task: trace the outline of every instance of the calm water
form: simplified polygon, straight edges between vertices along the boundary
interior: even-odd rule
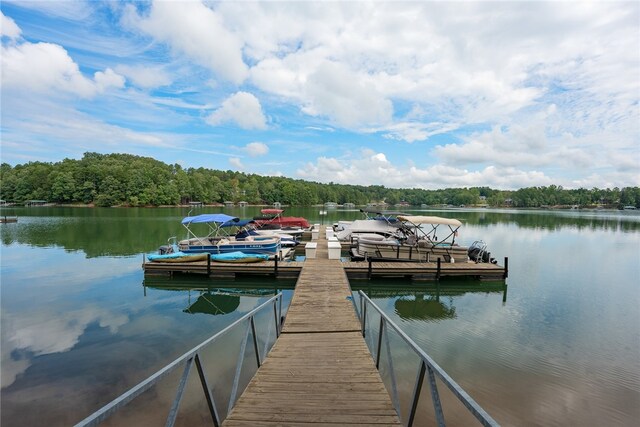
[[[625,212],[586,212],[451,210],[428,213],[458,218],[465,223],[459,237],[463,245],[483,238],[496,258],[509,257],[510,273],[506,289],[499,284],[458,281],[445,281],[438,287],[433,283],[383,280],[351,282],[353,290],[362,289],[488,411],[502,425],[637,425],[640,413],[640,214]],[[144,280],[140,266],[143,252],[152,252],[169,237],[185,235],[179,223],[187,209],[103,209],[33,208],[11,210],[19,216],[19,223],[1,225],[1,425],[67,425],[75,423],[281,290],[288,305],[294,283],[264,279],[233,281],[180,281]],[[318,217],[318,209],[290,209],[287,213],[323,223],[362,217],[357,211],[330,210],[328,216]],[[397,349],[400,382],[409,384],[415,375],[413,359]],[[236,355],[229,345],[218,358],[220,368],[234,365]],[[255,216],[257,208],[223,210],[242,217]],[[447,420],[464,425],[455,414]]]

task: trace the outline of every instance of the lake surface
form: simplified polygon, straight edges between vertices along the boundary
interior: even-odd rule
[[[475,210],[406,210],[410,212],[458,218],[464,222],[458,240],[465,245],[482,238],[500,263],[509,256],[508,285],[461,280],[435,283],[394,280],[351,281],[357,303],[357,290],[362,289],[499,423],[512,426],[635,425],[640,418],[640,217],[636,212]],[[294,282],[261,278],[225,281],[196,279],[166,280],[144,279],[141,268],[142,254],[153,252],[171,236],[185,236],[180,220],[189,209],[19,208],[6,213],[19,215],[19,223],[1,225],[1,424],[64,426],[77,422],[280,291],[284,292],[285,310],[291,298]],[[323,223],[362,218],[358,210],[329,210],[327,216],[318,216],[318,208],[291,208],[286,213]],[[410,384],[415,377],[414,359],[398,350],[399,383]],[[234,366],[237,350],[229,346],[216,356],[220,369]],[[245,218],[256,215],[257,207],[218,210]],[[457,415],[447,415],[448,401],[444,396],[445,414],[451,425],[467,423]],[[423,398],[426,414],[430,400],[426,390]],[[204,296],[212,309],[201,308]],[[418,424],[426,424],[424,414]]]

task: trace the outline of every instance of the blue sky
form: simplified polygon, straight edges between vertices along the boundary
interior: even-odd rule
[[[553,184],[571,188],[640,186],[640,2],[276,2],[151,1],[147,2],[86,1],[1,1],[2,17],[1,160],[10,164],[80,158],[85,151],[128,153],[149,156],[168,163],[327,182],[424,188],[484,186],[506,189]]]

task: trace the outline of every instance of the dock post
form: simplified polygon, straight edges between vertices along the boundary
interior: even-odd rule
[[[372,275],[372,261],[370,257],[368,260],[368,271],[367,276],[368,274],[368,279],[371,279]]]
[[[505,257],[504,260],[504,277],[502,278],[507,279],[508,277],[508,257]]]
[[[278,259],[279,257],[277,253],[276,256],[274,258],[274,276],[277,277],[278,273]]]
[[[437,267],[436,276],[436,280],[440,280],[441,270],[441,259],[439,256],[437,259]]]
[[[210,276],[211,274],[211,259],[210,254],[207,258],[207,275]]]

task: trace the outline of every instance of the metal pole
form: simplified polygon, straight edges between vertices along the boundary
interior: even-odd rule
[[[365,303],[363,312],[362,323],[362,332],[363,338],[366,337],[366,330],[365,332],[366,324],[366,318],[367,304]]]
[[[425,361],[421,360],[420,368],[418,373],[414,387],[411,410],[409,414],[409,418],[407,424],[408,427],[412,427],[414,420],[418,402],[423,382],[426,369]]]
[[[175,398],[169,413],[165,426],[168,427],[172,427],[175,423],[176,418],[179,407],[183,394],[194,358],[193,357],[186,360],[186,365],[181,378]]]
[[[428,367],[428,375],[431,392],[435,415],[437,420],[438,426],[443,427],[445,426],[444,416],[435,378],[434,372],[431,367]]]
[[[254,319],[253,315],[250,319],[250,321],[251,329],[253,337],[254,348],[256,356],[257,366],[260,367],[261,365],[261,360],[258,347],[257,338],[254,320]]]
[[[274,300],[274,304],[273,308],[275,324],[276,332],[276,336],[279,337],[280,333],[279,328],[278,317],[277,308]]]
[[[220,420],[211,392],[207,379],[201,364],[200,358],[197,353],[195,356],[195,361],[197,369],[201,382],[209,410],[212,417],[214,427],[220,427]]]
[[[233,383],[229,399],[229,402],[227,411],[227,415],[230,413],[235,403],[240,375],[242,368],[242,364],[246,350],[246,346],[250,329],[250,324],[247,324],[246,330],[241,345],[236,365],[236,369]]]
[[[282,295],[280,295],[279,299],[278,297],[279,305],[279,311],[278,316],[279,324],[278,322],[279,330],[280,331],[282,331]]]
[[[379,333],[377,350],[376,359],[376,369],[380,370],[379,369],[379,364],[380,360],[381,352],[382,337],[384,328],[384,317],[380,316],[380,324],[379,329],[380,329]]]

